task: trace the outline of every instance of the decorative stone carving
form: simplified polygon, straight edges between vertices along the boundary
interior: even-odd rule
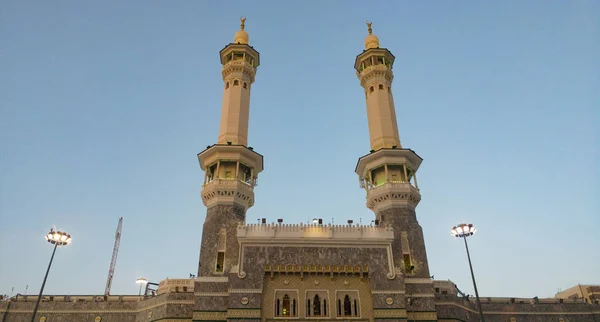
[[[227,320],[227,311],[202,311],[198,312],[193,312],[193,319],[194,321],[199,320],[201,320],[222,321]]]
[[[237,318],[259,318],[261,317],[261,313],[260,309],[228,309],[227,313],[227,317],[228,319]]]
[[[437,316],[436,312],[408,312],[407,315],[409,320],[420,320],[433,321],[437,321]]]
[[[394,318],[401,319],[406,318],[407,314],[406,310],[404,309],[377,309],[373,310],[373,317],[376,318]]]

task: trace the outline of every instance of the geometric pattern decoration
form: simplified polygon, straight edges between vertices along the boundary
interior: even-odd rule
[[[194,321],[198,320],[219,321],[226,321],[227,319],[227,311],[196,311],[194,312],[193,313],[193,319]]]
[[[389,191],[385,193],[376,194],[374,197],[370,192],[368,196],[367,207],[373,210],[378,204],[383,203],[387,201],[402,201],[407,202],[408,205],[415,207],[420,201],[420,197],[418,194],[407,192],[399,192]]]
[[[406,309],[374,309],[373,312],[373,318],[392,319],[403,319],[407,318],[407,314]]]
[[[408,312],[407,315],[408,316],[408,320],[415,321],[437,321],[437,313],[435,312]]]

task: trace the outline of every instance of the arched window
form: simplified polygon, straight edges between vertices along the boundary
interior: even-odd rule
[[[283,304],[282,315],[285,316],[290,316],[290,299],[288,295],[286,293],[283,298]]]
[[[323,299],[323,316],[327,316],[327,299]]]
[[[384,88],[383,84],[379,84],[378,86],[379,90],[383,90]]]
[[[243,88],[246,89],[247,89],[247,84],[245,81],[243,84]]]
[[[341,307],[341,300],[339,299],[338,298],[337,305],[338,316],[341,316],[342,312]]]
[[[276,303],[275,314],[276,316],[280,316],[280,300],[278,299],[277,298]]]
[[[374,87],[372,86],[370,86],[369,91],[372,93],[374,91]]]
[[[358,300],[354,299],[354,316],[358,316],[359,315],[358,312],[358,306],[357,301]]]
[[[307,299],[306,308],[306,317],[311,316],[311,312],[310,307],[311,307],[311,303],[310,299]]]
[[[320,316],[321,314],[321,300],[319,296],[320,295],[315,295],[313,301],[313,312],[314,316]]]
[[[344,307],[344,316],[352,316],[351,303],[350,299],[348,295],[345,295],[344,300],[343,309]]]
[[[234,80],[233,86],[238,86],[239,84],[239,80]]]
[[[297,315],[296,310],[296,299],[293,299],[292,302],[292,316],[296,316]]]
[[[225,89],[228,89],[230,85],[229,82],[226,82],[225,87]]]

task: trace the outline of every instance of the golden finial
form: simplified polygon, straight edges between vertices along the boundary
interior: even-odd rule
[[[371,28],[372,23],[371,21],[367,21],[366,23],[368,27],[368,30],[369,34],[372,34],[372,26]]]
[[[241,24],[241,30],[244,30],[245,26],[245,23],[246,17],[242,17],[240,18]]]

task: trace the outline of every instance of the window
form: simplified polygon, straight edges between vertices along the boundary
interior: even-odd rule
[[[405,267],[405,272],[408,273],[412,273],[414,267],[412,264],[411,258],[410,254],[403,254],[403,258]]]
[[[183,288],[183,292],[187,292],[188,290],[187,286],[184,286]]]
[[[296,299],[293,299],[292,302],[292,316],[296,316]]]
[[[372,93],[374,91],[374,87],[372,86],[370,86],[369,91]]]
[[[233,60],[240,61],[238,60],[243,60],[244,58],[244,53],[242,52],[234,52],[233,55]]]
[[[234,80],[233,86],[238,86],[239,84],[239,80]]]
[[[344,307],[343,305],[344,311],[344,316],[351,316],[352,314],[351,306],[351,302],[349,297],[347,294],[344,298]]]
[[[378,85],[379,90],[383,90],[384,88],[385,87],[381,84]]]
[[[276,296],[274,308],[274,317],[293,317],[297,316],[297,292],[293,290],[276,290]]]
[[[217,273],[221,273],[224,272],[224,252],[218,252],[217,255],[217,260],[215,270]]]
[[[224,271],[224,262],[226,246],[226,229],[222,228],[221,228],[218,235],[217,240],[217,255],[215,267],[215,272],[218,273],[223,273]]]
[[[345,291],[337,293],[337,317],[360,317],[360,306],[359,299],[357,291]]]
[[[319,296],[320,295],[315,295],[313,301],[313,312],[314,316],[320,316],[321,314],[321,300]]]
[[[225,89],[228,89],[230,85],[229,86],[229,82],[226,82],[225,87]]]
[[[243,84],[243,88],[246,89],[247,89],[247,84],[245,81]]]
[[[288,295],[286,295],[288,294],[284,295],[283,302],[282,316],[290,316],[290,299]]]

